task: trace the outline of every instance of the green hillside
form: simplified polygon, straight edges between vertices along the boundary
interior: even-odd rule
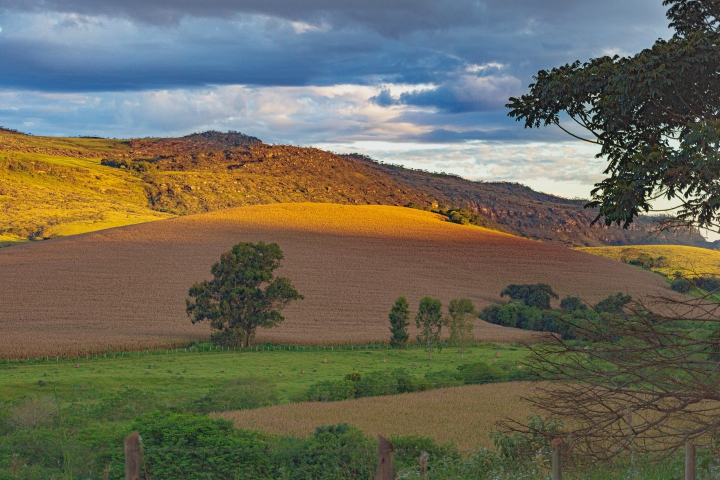
[[[152,210],[149,206],[144,185],[141,179],[123,170],[107,168],[99,164],[104,154],[123,149],[117,141],[86,139],[37,139],[33,137],[24,137],[22,142],[12,142],[14,136],[1,132],[0,137],[0,245],[81,233],[113,227],[139,223],[166,218],[172,215]]]

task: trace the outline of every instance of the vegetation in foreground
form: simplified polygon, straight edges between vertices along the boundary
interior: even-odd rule
[[[258,438],[287,460],[277,460],[277,465],[315,462],[318,469],[335,461],[332,456],[319,460],[312,440],[285,439],[239,432],[202,417],[209,412],[251,408],[303,400],[318,382],[339,380],[349,374],[379,379],[382,372],[406,371],[405,380],[433,378],[433,374],[458,371],[463,359],[448,347],[429,362],[423,348],[409,347],[400,352],[379,346],[364,348],[289,349],[264,345],[256,352],[216,351],[209,345],[199,345],[206,350],[212,348],[212,352],[184,351],[132,354],[114,358],[92,358],[75,361],[43,361],[0,364],[0,478],[103,478],[107,467],[116,468],[124,436],[132,429],[167,423],[167,415],[181,415],[170,422],[183,428],[172,437],[184,444],[197,445],[204,433],[225,432],[230,438],[221,439],[210,449],[225,448]],[[479,345],[466,350],[464,362],[503,364],[513,368],[521,358],[519,347],[495,345]],[[179,465],[201,465],[201,459],[218,457],[218,451],[190,454]],[[233,455],[221,455],[214,462],[236,462]],[[283,478],[278,469],[264,478]],[[365,446],[368,440],[359,433],[353,433],[351,438],[362,437]],[[153,478],[175,478],[167,472]],[[151,431],[144,430],[143,438],[152,439]],[[436,381],[430,388],[446,386]],[[363,463],[363,471],[373,467]],[[495,362],[498,350],[502,356]],[[349,449],[354,454],[354,444]]]

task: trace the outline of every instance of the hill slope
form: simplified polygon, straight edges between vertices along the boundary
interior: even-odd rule
[[[630,230],[589,226],[595,213],[583,209],[583,201],[564,199],[536,192],[517,184],[468,181],[455,176],[423,172],[377,163],[366,157],[355,155],[342,156],[316,149],[263,144],[259,139],[234,132],[207,132],[179,138],[115,140],[101,139],[36,137],[0,130],[0,242],[47,238],[178,215],[211,211],[236,206],[290,202],[320,202],[350,204],[416,205],[420,208],[466,207],[480,214],[482,224],[517,235],[565,246],[589,246],[646,243],[676,243],[710,247],[699,234],[667,235],[648,240],[649,220],[640,220]]]
[[[633,260],[637,260],[643,254],[656,261],[662,256],[662,261],[657,262],[657,265],[649,266],[651,270],[666,276],[671,276],[676,272],[680,272],[687,277],[720,275],[720,252],[696,247],[673,245],[639,245],[628,247],[599,247],[577,248],[577,250],[626,263]]]
[[[448,223],[436,214],[402,207],[300,203],[242,207],[204,214],[188,216],[0,249],[0,266],[5,284],[0,291],[0,355],[13,357],[24,355],[140,347],[208,337],[207,325],[191,325],[183,309],[189,285],[208,276],[211,264],[238,241],[278,242],[286,256],[281,273],[291,278],[305,298],[286,309],[286,322],[276,329],[260,332],[257,340],[298,344],[379,342],[388,339],[387,313],[397,296],[406,295],[413,310],[422,296],[431,295],[446,303],[453,298],[469,297],[478,308],[498,300],[500,290],[510,283],[550,283],[561,296],[576,295],[593,302],[619,290],[636,295],[668,291],[666,282],[657,275],[599,257],[480,228]],[[480,341],[518,341],[527,333],[477,322],[476,335]]]

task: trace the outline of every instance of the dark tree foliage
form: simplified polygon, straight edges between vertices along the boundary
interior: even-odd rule
[[[532,307],[545,310],[551,309],[550,301],[552,297],[558,300],[559,296],[552,289],[550,285],[542,283],[536,284],[511,284],[501,291],[501,297],[508,296],[513,300],[522,302],[526,305]]]
[[[248,346],[258,327],[270,328],[282,322],[285,318],[278,312],[291,301],[304,298],[295,289],[287,277],[273,277],[273,271],[280,266],[283,256],[278,244],[241,243],[234,246],[231,251],[222,254],[220,261],[214,264],[211,269],[213,279],[194,284],[189,291],[190,298],[186,299],[187,314],[192,317],[192,323],[208,320],[212,329],[218,331],[212,338],[221,343],[234,343],[241,340]]]
[[[571,313],[578,310],[587,310],[587,305],[578,297],[572,296],[568,296],[562,300],[561,299],[560,307],[562,311],[567,313]]]
[[[509,100],[509,115],[524,123],[526,128],[556,125],[572,136],[599,145],[601,149],[598,156],[608,160],[607,177],[595,186],[589,207],[600,207],[596,221],[603,218],[606,225],[617,223],[627,227],[639,213],[651,211],[651,199],[664,197],[680,205],[675,217],[666,221],[665,226],[684,226],[717,227],[720,207],[720,58],[720,4],[715,0],[666,0],[662,3],[668,7],[667,16],[675,33],[670,40],[657,40],[653,46],[629,57],[606,56],[538,72],[528,94]],[[571,119],[573,126],[583,128],[585,133],[577,133],[562,123],[566,119]]]
[[[566,339],[574,338],[574,333],[569,323],[562,321],[562,313],[551,310],[542,310],[534,307],[530,307],[520,302],[511,302],[504,304],[496,304],[486,307],[480,312],[479,317],[488,323],[527,330],[559,334]]]
[[[409,336],[407,329],[409,325],[409,305],[405,297],[401,296],[395,302],[389,314],[391,337],[390,342],[390,346],[402,349],[407,343]]]
[[[596,312],[603,313],[622,314],[625,306],[631,301],[632,297],[629,295],[624,295],[619,291],[616,295],[611,295],[597,303],[594,308]]]
[[[709,293],[714,293],[720,290],[720,278],[714,276],[704,276],[696,278],[693,283],[699,288]]]
[[[436,345],[440,348],[440,338],[443,321],[441,309],[442,307],[440,300],[429,297],[423,297],[420,301],[418,313],[415,317],[416,327],[420,329],[420,333],[417,337],[417,341],[422,345],[426,345],[429,360],[431,358],[433,346]]]

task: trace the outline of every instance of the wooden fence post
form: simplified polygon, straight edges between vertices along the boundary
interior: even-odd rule
[[[419,458],[420,476],[422,480],[426,480],[427,464],[427,460],[429,456],[428,452],[423,451],[420,456]]]
[[[562,480],[561,448],[563,441],[559,438],[555,438],[552,442],[552,480]]]
[[[378,435],[377,457],[378,459],[377,480],[394,480],[393,454],[394,450],[392,443],[382,436]]]
[[[125,480],[140,480],[140,468],[142,460],[142,454],[140,448],[140,439],[139,432],[136,431],[127,436],[124,442],[125,466]]]
[[[688,440],[685,445],[685,480],[696,480],[696,460],[695,447],[693,443]]]

